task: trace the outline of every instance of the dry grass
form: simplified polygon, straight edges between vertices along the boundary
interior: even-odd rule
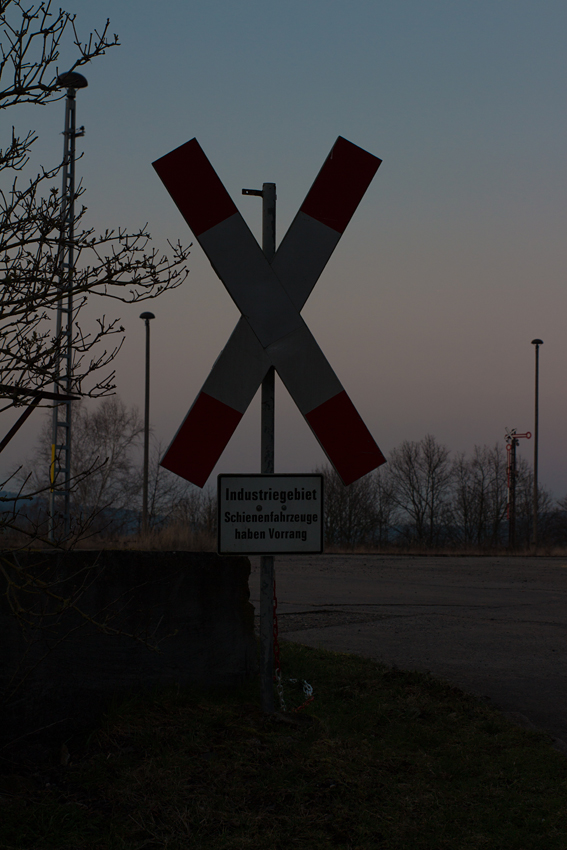
[[[120,539],[116,548],[147,550],[215,552],[217,547],[217,539],[212,533],[204,531],[191,531],[185,524],[173,524],[162,529],[154,530],[148,533]]]
[[[128,535],[105,532],[98,534],[86,534],[83,538],[73,542],[73,549],[117,549],[206,552],[215,552],[217,548],[216,532],[209,530],[193,531],[188,522],[172,522],[166,526],[152,530],[146,534],[138,533]],[[360,554],[392,556],[465,557],[527,557],[536,555],[540,557],[567,557],[567,546],[541,544],[535,553],[533,546],[511,549],[505,545],[497,546],[430,546],[400,543],[379,545],[369,544],[344,546],[331,544],[325,544],[325,554]],[[44,540],[13,530],[5,529],[0,539],[3,550],[36,547],[47,544]]]
[[[71,741],[52,767],[33,766],[0,779],[0,849],[5,850],[138,850],[146,846],[171,850],[287,850],[292,846],[313,850],[564,850],[567,845],[567,759],[552,749],[544,736],[513,727],[497,712],[456,689],[429,676],[381,667],[368,660],[287,644],[282,647],[283,671],[312,682],[317,698],[301,713],[265,717],[259,710],[256,682],[233,694],[180,693],[171,690],[136,699],[115,709],[83,745]],[[302,698],[286,683],[288,703]]]
[[[119,535],[99,534],[88,535],[73,544],[74,549],[117,549],[206,552],[215,552],[217,548],[216,533],[209,531],[194,531],[185,523],[178,522],[151,531],[146,534]],[[533,547],[518,548],[511,550],[505,546],[496,547],[452,546],[429,547],[414,545],[364,545],[350,546],[325,545],[325,554],[361,554],[391,556],[466,557],[527,557],[536,555]],[[21,533],[10,531],[2,535],[2,548],[6,550],[32,547],[37,548],[41,543]],[[537,557],[567,557],[567,546],[540,545],[537,549]]]
[[[217,544],[216,536],[209,532],[201,531],[194,532],[182,524],[176,524],[160,529],[154,530],[146,534],[122,535],[95,534],[86,536],[73,543],[73,549],[121,549],[142,550],[216,552]],[[1,537],[1,549],[6,550],[15,550],[32,548],[36,549],[46,545],[46,541],[16,532],[12,532]]]
[[[404,546],[378,546],[366,545],[347,547],[331,545],[325,545],[325,554],[372,554],[394,556],[463,557],[527,557],[531,556],[546,557],[567,557],[567,546],[538,546],[537,554],[532,547],[518,548],[511,550],[505,546],[489,548],[468,546],[458,547],[453,546],[439,547],[414,546],[410,545]]]

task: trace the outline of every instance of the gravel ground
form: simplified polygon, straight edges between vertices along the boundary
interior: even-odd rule
[[[301,613],[279,613],[278,618],[278,629],[280,635],[306,630],[327,628],[335,626],[342,626],[360,623],[368,623],[385,618],[378,614],[358,614],[354,612],[345,612],[329,610],[309,611]],[[259,634],[259,614],[255,618],[256,633]]]

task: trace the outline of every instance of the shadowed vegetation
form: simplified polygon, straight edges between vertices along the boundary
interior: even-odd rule
[[[357,848],[436,848],[487,848],[564,850],[567,845],[567,759],[552,749],[548,737],[514,727],[498,712],[462,692],[427,675],[387,668],[360,658],[285,644],[282,648],[283,675],[306,679],[314,686],[316,698],[304,711],[267,718],[260,713],[256,681],[235,694],[184,693],[173,690],[131,700],[113,709],[86,741],[59,743],[55,767],[2,761],[1,797],[0,848],[117,849],[150,847],[235,849],[240,848]],[[286,704],[297,705],[302,701],[300,685],[286,683]]]

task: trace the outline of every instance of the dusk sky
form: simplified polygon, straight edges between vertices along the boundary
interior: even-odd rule
[[[566,60],[567,4],[562,0],[281,0],[208,0],[207,4],[173,0],[71,0],[62,6],[76,14],[80,34],[102,27],[108,16],[122,44],[83,70],[90,86],[77,94],[77,121],[87,129],[77,148],[85,152],[76,169],[84,184],[88,224],[96,228],[149,226],[157,244],[195,241],[150,163],[196,136],[254,233],[260,238],[261,200],[242,196],[242,188],[260,188],[264,181],[278,184],[277,233],[281,240],[338,134],[383,159],[383,163],[302,313],[384,454],[404,440],[419,440],[429,432],[454,451],[471,451],[474,445],[502,443],[506,427],[534,431],[534,336],[545,340],[540,353],[540,479],[557,497],[567,494],[567,459],[565,451],[567,333],[565,208],[566,192]],[[166,447],[175,433],[238,318],[238,311],[195,242],[189,260],[190,276],[181,288],[145,305],[95,304],[92,310],[120,316],[128,336],[116,364],[118,393],[127,404],[143,407],[144,326],[138,315],[148,309],[157,315],[152,324],[152,426]],[[324,455],[280,383],[276,390],[276,472],[307,472],[325,461]],[[38,130],[37,164],[52,165],[61,155],[64,105],[10,110],[10,124]],[[259,472],[259,395],[238,427],[215,472]],[[26,455],[42,417],[35,413],[20,433],[2,467]],[[533,441],[522,441],[519,455],[532,461]],[[70,44],[62,55],[60,71],[66,70],[74,55]]]

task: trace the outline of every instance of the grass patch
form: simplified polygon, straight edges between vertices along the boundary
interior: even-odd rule
[[[490,850],[564,850],[567,845],[567,759],[550,748],[548,737],[512,726],[496,711],[431,676],[390,669],[358,657],[285,644],[281,647],[284,674],[306,679],[314,686],[316,698],[304,711],[267,718],[261,714],[256,681],[237,693],[213,694],[164,691],[117,706],[80,746],[69,741],[70,761],[65,765],[15,770],[0,778],[0,847],[4,850],[83,850],[138,850],[144,848],[235,850],[286,850],[290,848],[362,850],[369,848]],[[302,702],[300,686],[286,685],[287,705]]]

